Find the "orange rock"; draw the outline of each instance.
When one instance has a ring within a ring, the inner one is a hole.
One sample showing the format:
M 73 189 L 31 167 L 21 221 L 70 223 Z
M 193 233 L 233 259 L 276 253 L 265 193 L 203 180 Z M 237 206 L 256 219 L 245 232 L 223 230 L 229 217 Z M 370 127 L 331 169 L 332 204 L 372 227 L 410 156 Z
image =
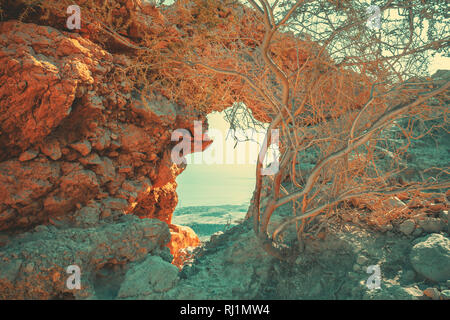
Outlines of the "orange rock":
M 174 257 L 172 263 L 180 268 L 181 268 L 185 261 L 189 259 L 191 255 L 185 249 L 190 247 L 194 248 L 200 245 L 200 241 L 198 237 L 195 233 L 190 227 L 184 226 L 180 226 L 171 224 L 169 227 L 171 235 L 171 239 L 167 247 L 170 249 L 171 253 Z
M 424 295 L 434 300 L 439 300 L 440 294 L 439 290 L 435 288 L 428 288 L 423 291 Z

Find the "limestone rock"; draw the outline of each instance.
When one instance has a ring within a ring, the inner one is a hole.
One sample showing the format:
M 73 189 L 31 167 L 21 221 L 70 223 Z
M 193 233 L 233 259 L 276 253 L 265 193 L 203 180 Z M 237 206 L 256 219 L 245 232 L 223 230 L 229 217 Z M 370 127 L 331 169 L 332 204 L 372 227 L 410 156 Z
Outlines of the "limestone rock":
M 200 243 L 199 239 L 195 232 L 189 227 L 185 226 L 176 226 L 178 225 L 170 225 L 171 235 L 171 241 L 168 246 L 172 255 L 174 256 L 173 264 L 182 267 L 185 260 L 190 259 L 189 254 L 185 249 L 189 247 L 193 248 L 197 247 Z
M 40 148 L 42 153 L 44 154 L 53 160 L 57 160 L 61 158 L 62 154 L 59 142 L 58 141 L 54 139 L 49 139 L 51 140 L 46 140 L 41 146 Z
M 410 235 L 415 229 L 416 228 L 416 224 L 414 220 L 410 219 L 406 220 L 399 225 L 399 231 L 406 235 Z
M 76 228 L 57 229 L 53 227 L 49 228 L 42 228 L 36 231 L 23 234 L 19 237 L 13 237 L 9 243 L 2 250 L 0 261 L 0 299 L 46 299 L 59 298 L 66 295 L 79 299 L 94 298 L 99 287 L 95 285 L 98 271 L 108 265 L 119 265 L 130 262 L 143 260 L 148 254 L 153 252 L 158 253 L 161 247 L 165 246 L 170 238 L 169 230 L 166 224 L 156 220 L 129 217 L 126 221 L 84 229 Z M 66 287 L 66 282 L 68 275 L 66 271 L 69 265 L 78 265 L 81 270 L 81 290 L 71 290 Z M 167 273 L 160 268 L 156 270 L 162 280 L 155 285 L 158 290 L 164 290 Z M 173 269 L 178 270 L 175 266 L 169 264 Z
M 39 153 L 39 151 L 31 149 L 28 150 L 22 153 L 19 157 L 19 161 L 24 162 L 24 161 L 28 161 L 34 159 Z
M 77 142 L 70 145 L 73 149 L 77 150 L 81 155 L 86 156 L 90 153 L 92 148 L 90 142 L 86 140 L 87 141 Z
M 441 231 L 445 228 L 445 224 L 443 220 L 438 218 L 425 217 L 423 220 L 419 220 L 419 224 L 425 232 L 432 233 L 436 233 Z
M 148 256 L 146 260 L 137 264 L 127 272 L 125 279 L 120 288 L 118 295 L 118 299 L 154 299 L 159 297 L 159 294 L 166 292 L 174 287 L 178 280 L 178 269 L 173 265 L 165 261 L 161 257 L 155 256 Z
M 431 287 L 433 288 L 428 288 L 423 291 L 424 295 L 432 299 L 433 300 L 439 300 L 440 296 L 440 293 L 438 289 Z
M 411 263 L 416 272 L 428 279 L 436 282 L 445 281 L 450 279 L 450 239 L 439 234 L 431 234 L 431 235 L 421 238 L 418 241 L 413 247 L 411 251 L 410 258 Z

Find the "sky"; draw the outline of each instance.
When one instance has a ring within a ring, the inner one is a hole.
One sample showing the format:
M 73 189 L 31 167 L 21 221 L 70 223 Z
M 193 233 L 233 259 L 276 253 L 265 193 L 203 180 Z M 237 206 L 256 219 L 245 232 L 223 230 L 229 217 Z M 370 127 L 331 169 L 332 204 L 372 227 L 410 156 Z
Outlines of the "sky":
M 249 202 L 255 185 L 256 162 L 259 145 L 255 142 L 242 142 L 234 149 L 235 141 L 230 137 L 226 137 L 227 133 L 229 129 L 229 125 L 224 118 L 224 113 L 216 113 L 208 114 L 208 121 L 210 129 L 207 134 L 215 141 L 202 153 L 196 153 L 186 157 L 188 162 L 187 167 L 183 173 L 177 177 L 178 186 L 177 191 L 179 199 L 178 207 L 192 206 L 232 204 L 239 205 Z M 213 131 L 217 131 L 214 136 Z

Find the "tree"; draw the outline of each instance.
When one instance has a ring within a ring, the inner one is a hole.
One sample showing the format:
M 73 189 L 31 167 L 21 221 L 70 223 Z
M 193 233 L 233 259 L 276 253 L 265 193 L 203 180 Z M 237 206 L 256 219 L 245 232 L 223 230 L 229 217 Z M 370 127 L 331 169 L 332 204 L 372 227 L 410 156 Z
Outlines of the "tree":
M 245 98 L 243 102 L 264 120 L 270 123 L 266 135 L 266 141 L 271 141 L 272 130 L 279 129 L 281 141 L 280 170 L 265 183 L 261 171 L 267 149 L 261 148 L 256 171 L 256 185 L 249 214 L 253 217 L 254 229 L 263 246 L 271 255 L 284 259 L 293 254 L 278 241 L 281 233 L 290 225 L 296 224 L 299 238 L 308 222 L 346 201 L 374 197 L 379 201 L 400 193 L 422 190 L 441 190 L 449 187 L 448 171 L 444 168 L 434 169 L 415 181 L 405 181 L 402 176 L 407 145 L 396 146 L 392 145 L 392 128 L 396 128 L 408 139 L 418 139 L 438 127 L 448 130 L 445 120 L 448 114 L 449 79 L 432 79 L 424 75 L 429 59 L 436 53 L 448 53 L 449 36 L 446 4 L 440 1 L 378 1 L 383 20 L 380 30 L 368 27 L 367 21 L 373 18 L 366 11 L 368 6 L 360 1 L 288 1 L 248 0 L 251 11 L 247 8 L 235 20 L 236 25 L 227 29 L 236 31 L 251 20 L 255 31 L 253 44 L 243 37 L 234 38 L 233 46 L 217 37 L 213 56 L 194 55 L 188 63 L 219 74 L 233 76 L 243 81 Z M 268 225 L 274 211 L 287 203 L 292 203 L 293 216 L 276 228 L 272 235 L 268 235 Z M 420 126 L 423 132 L 415 136 Z M 312 162 L 310 168 L 303 165 Z

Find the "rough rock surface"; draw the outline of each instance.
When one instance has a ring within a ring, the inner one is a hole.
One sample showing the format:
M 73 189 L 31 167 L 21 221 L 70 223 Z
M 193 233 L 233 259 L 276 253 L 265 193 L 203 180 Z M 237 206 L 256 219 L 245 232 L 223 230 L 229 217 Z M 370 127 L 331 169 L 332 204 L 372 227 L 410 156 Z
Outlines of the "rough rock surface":
M 305 239 L 295 262 L 284 262 L 270 257 L 263 251 L 253 233 L 251 223 L 247 221 L 215 237 L 196 252 L 194 262 L 184 267 L 177 285 L 160 298 L 201 300 L 204 299 L 389 299 L 411 300 L 428 299 L 424 291 L 430 287 L 434 288 L 442 295 L 450 283 L 448 275 L 438 283 L 431 282 L 420 273 L 415 271 L 414 263 L 404 258 L 418 250 L 412 240 L 398 233 L 382 233 L 378 231 L 365 229 L 351 223 L 335 228 L 331 225 L 326 238 Z M 368 271 L 368 266 L 380 266 L 380 288 L 369 288 L 367 284 L 374 271 Z M 442 270 L 448 270 L 448 261 L 435 261 L 436 266 Z M 435 238 L 448 240 L 448 235 L 429 235 Z M 440 252 L 441 256 L 450 254 L 450 249 Z
M 185 261 L 191 258 L 189 251 L 200 245 L 200 240 L 196 233 L 190 227 L 186 226 L 178 226 L 173 224 L 169 226 L 170 228 L 171 236 L 171 240 L 168 246 L 172 255 L 174 256 L 173 264 L 181 268 L 184 265 Z
M 399 230 L 406 235 L 408 235 L 412 233 L 416 227 L 416 224 L 414 220 L 410 219 L 407 220 L 403 222 L 399 225 Z
M 165 217 L 166 222 L 170 223 L 171 215 L 177 203 L 175 177 L 184 169 L 173 164 L 168 156 L 171 144 L 170 132 L 189 122 L 189 117 L 176 105 L 166 108 L 158 104 L 171 105 L 164 101 L 146 101 L 132 91 L 125 79 L 117 81 L 121 87 L 106 85 L 111 69 L 124 66 L 116 56 L 77 34 L 62 32 L 57 29 L 12 21 L 0 23 L 0 82 L 5 84 L 0 88 L 0 161 L 0 210 L 2 219 L 1 230 L 17 227 L 27 228 L 40 223 L 47 223 L 49 218 L 62 215 L 67 216 L 76 209 L 77 205 L 85 206 L 90 199 L 104 204 L 105 209 L 129 212 L 135 211 L 141 217 Z M 124 205 L 109 206 L 110 199 L 123 199 Z
M 110 242 L 131 241 L 129 236 L 114 238 L 117 220 L 125 214 L 132 214 L 145 220 L 134 222 L 137 228 L 146 224 L 147 219 L 155 218 L 169 225 L 177 200 L 175 177 L 184 170 L 184 166 L 172 164 L 170 152 L 175 142 L 171 142 L 171 133 L 176 129 L 186 129 L 193 133 L 194 120 L 206 121 L 205 114 L 194 110 L 188 111 L 158 94 L 153 101 L 146 98 L 148 92 L 142 92 L 126 74 L 117 71 L 131 67 L 131 61 L 126 55 L 135 53 L 105 46 L 93 36 L 72 32 L 62 28 L 59 19 L 66 19 L 65 12 L 38 23 L 27 23 L 12 19 L 0 22 L 0 228 L 9 246 L 0 248 L 0 253 L 8 262 L 7 270 L 18 270 L 19 276 L 12 272 L 0 290 L 0 296 L 14 298 L 49 298 L 57 296 L 63 291 L 53 288 L 51 283 L 42 287 L 42 291 L 25 290 L 27 281 L 38 283 L 21 271 L 20 254 L 16 256 L 7 252 L 20 251 L 15 237 L 38 226 L 54 226 L 73 231 L 75 239 L 67 253 L 76 257 L 79 250 L 96 254 L 94 249 L 84 248 L 83 238 L 90 233 L 82 230 L 78 239 L 76 228 L 88 228 L 100 237 L 109 238 L 102 245 L 113 246 Z M 198 241 L 194 234 L 187 238 L 185 231 L 178 235 L 174 226 L 171 232 L 177 243 L 170 247 L 176 259 L 180 249 L 196 245 Z M 55 270 L 62 274 L 64 251 L 55 250 Z M 133 22 L 133 29 L 140 29 L 148 20 L 146 14 L 139 12 L 140 19 Z M 63 243 L 68 234 L 55 231 L 52 235 Z M 170 236 L 168 225 L 159 229 L 162 237 Z M 109 260 L 99 251 L 98 261 Z M 10 4 L 8 15 L 20 3 Z M 51 273 L 43 270 L 41 282 Z M 85 268 L 89 270 L 99 266 L 99 262 Z M 87 293 L 78 293 L 76 297 L 88 297 Z M 16 297 L 11 287 L 16 282 Z M 131 251 L 129 261 L 136 259 Z M 43 255 L 51 256 L 43 247 Z M 133 5 L 130 10 L 141 10 Z M 43 263 L 42 268 L 51 268 Z
M 102 298 L 98 283 L 102 273 L 108 270 L 125 265 L 130 262 L 142 260 L 150 255 L 159 254 L 170 240 L 168 225 L 156 219 L 141 219 L 131 216 L 124 216 L 115 223 L 106 223 L 94 228 L 58 228 L 54 226 L 38 226 L 32 231 L 8 239 L 7 244 L 3 246 L 0 255 L 0 299 L 55 299 L 66 298 L 85 299 Z M 72 265 L 77 265 L 81 270 L 81 290 L 70 290 L 65 284 L 70 274 L 65 270 Z
M 157 299 L 164 293 L 173 288 L 177 283 L 179 279 L 179 270 L 172 264 L 157 256 L 148 256 L 146 260 L 133 266 L 126 274 L 125 279 L 120 287 L 117 298 L 122 299 Z
M 419 238 L 412 249 L 410 257 L 411 263 L 415 270 L 426 278 L 436 282 L 442 281 L 450 279 L 450 239 L 440 234 L 434 233 L 423 238 Z

